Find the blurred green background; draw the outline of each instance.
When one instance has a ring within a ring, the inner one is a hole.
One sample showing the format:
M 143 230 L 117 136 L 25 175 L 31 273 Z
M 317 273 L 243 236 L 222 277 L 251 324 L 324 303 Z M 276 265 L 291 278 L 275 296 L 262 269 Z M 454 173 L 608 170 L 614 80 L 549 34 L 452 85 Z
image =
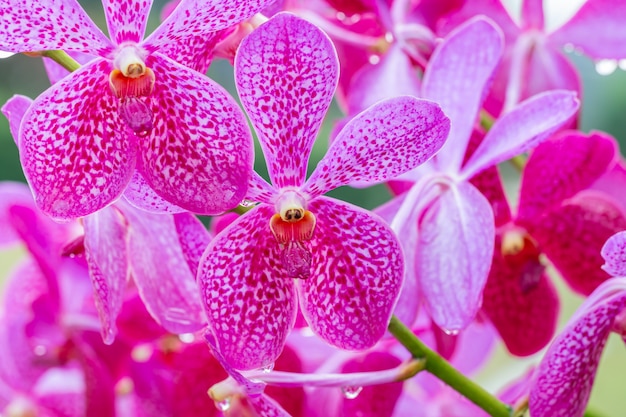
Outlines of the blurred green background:
M 623 149 L 626 141 L 626 72 L 620 69 L 609 75 L 600 75 L 596 70 L 595 64 L 585 57 L 571 54 L 571 58 L 580 71 L 584 87 L 582 112 L 580 121 L 582 131 L 601 130 L 609 133 L 618 139 Z M 623 393 L 626 371 L 626 351 L 621 340 L 613 335 L 602 360 L 590 407 L 597 416 L 623 417 L 626 400 Z M 40 58 L 30 58 L 20 54 L 0 60 L 0 100 L 2 104 L 14 94 L 21 94 L 34 98 L 49 86 Z M 522 374 L 531 364 L 536 364 L 540 355 L 522 360 L 508 357 L 503 348 L 499 347 L 493 361 L 479 376 L 479 381 L 493 392 L 513 377 Z M 0 180 L 24 181 L 16 148 L 10 133 L 7 120 L 0 115 Z M 384 185 L 357 191 L 346 186 L 334 191 L 331 195 L 367 208 L 373 208 L 390 198 Z M 310 165 L 310 170 L 324 154 L 330 131 L 341 114 L 338 108 L 333 104 L 313 152 Z M 209 75 L 236 95 L 232 75 L 232 70 L 229 63 L 222 61 L 213 63 Z M 565 322 L 580 302 L 579 298 L 571 295 L 560 280 L 556 278 L 561 288 L 564 300 L 561 324 Z M 0 253 L 0 279 L 5 276 L 22 254 L 19 248 Z M 80 1 L 99 26 L 105 30 L 105 23 L 100 2 L 96 0 Z M 148 27 L 148 33 L 158 25 L 158 15 L 165 1 L 156 0 Z M 263 176 L 268 175 L 258 146 L 256 168 Z

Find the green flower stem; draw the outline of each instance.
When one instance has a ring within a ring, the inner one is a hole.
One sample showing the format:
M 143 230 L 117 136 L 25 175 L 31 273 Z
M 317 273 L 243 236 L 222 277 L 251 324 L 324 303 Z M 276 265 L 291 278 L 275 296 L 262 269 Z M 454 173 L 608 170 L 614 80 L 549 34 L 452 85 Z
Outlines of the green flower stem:
M 424 358 L 426 362 L 425 366 L 426 370 L 448 385 L 456 391 L 464 396 L 493 417 L 511 417 L 512 413 L 511 407 L 500 401 L 481 387 L 458 371 L 448 362 L 434 351 L 429 348 L 422 342 L 401 322 L 393 315 L 387 330 L 417 359 Z
M 61 50 L 52 50 L 46 51 L 41 52 L 42 55 L 49 58 L 53 60 L 69 71 L 72 72 L 80 68 L 80 64 L 65 52 Z

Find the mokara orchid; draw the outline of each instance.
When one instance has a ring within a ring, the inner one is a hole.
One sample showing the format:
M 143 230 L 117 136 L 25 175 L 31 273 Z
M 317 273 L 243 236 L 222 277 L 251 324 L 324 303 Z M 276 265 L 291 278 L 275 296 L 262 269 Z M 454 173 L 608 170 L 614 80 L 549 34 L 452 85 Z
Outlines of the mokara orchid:
M 235 61 L 235 78 L 240 97 L 258 134 L 268 165 L 272 186 L 256 174 L 252 179 L 248 199 L 261 203 L 231 224 L 212 240 L 203 256 L 198 277 L 210 327 L 220 352 L 235 369 L 250 369 L 270 365 L 280 354 L 286 337 L 293 326 L 297 309 L 296 292 L 304 316 L 312 330 L 328 342 L 341 348 L 359 350 L 373 346 L 384 333 L 402 283 L 404 263 L 398 241 L 387 225 L 376 216 L 358 207 L 322 196 L 325 192 L 354 181 L 383 181 L 414 168 L 428 159 L 441 147 L 449 128 L 449 122 L 435 103 L 410 97 L 400 97 L 374 105 L 357 116 L 345 126 L 311 176 L 306 180 L 307 163 L 312 146 L 337 84 L 338 64 L 335 51 L 328 37 L 313 25 L 290 14 L 281 13 L 254 31 L 242 42 Z
M 424 303 L 434 322 L 443 329 L 453 333 L 462 330 L 471 322 L 481 305 L 482 292 L 489 273 L 495 235 L 494 215 L 490 203 L 469 180 L 477 174 L 494 165 L 530 149 L 546 139 L 576 113 L 579 104 L 573 92 L 553 91 L 533 97 L 496 121 L 479 146 L 467 161 L 463 162 L 477 117 L 494 71 L 502 55 L 502 36 L 498 28 L 486 19 L 476 18 L 457 28 L 435 50 L 424 75 L 421 95 L 440 104 L 445 113 L 451 120 L 451 130 L 445 145 L 430 163 L 402 177 L 414 183 L 408 192 L 397 197 L 377 211 L 390 222 L 402 242 L 407 261 L 407 276 L 395 314 L 405 323 L 412 323 L 415 319 L 420 301 Z M 471 47 L 480 43 L 480 48 Z
M 70 219 L 93 213 L 114 201 L 124 191 L 136 169 L 157 194 L 176 205 L 193 212 L 217 214 L 237 205 L 244 197 L 252 163 L 252 138 L 242 112 L 224 89 L 200 73 L 185 66 L 202 66 L 195 63 L 204 44 L 189 48 L 188 42 L 214 38 L 215 32 L 242 21 L 262 8 L 267 1 L 235 1 L 229 2 L 184 0 L 164 23 L 146 39 L 142 41 L 152 1 L 103 1 L 111 41 L 101 32 L 75 0 L 28 1 L 2 0 L 0 4 L 0 50 L 23 52 L 60 49 L 86 53 L 97 57 L 42 93 L 27 112 L 19 131 L 20 157 L 25 174 L 33 190 L 37 204 L 45 213 L 56 219 Z
M 605 241 L 616 232 L 626 229 L 626 218 L 610 195 L 589 188 L 614 167 L 618 151 L 617 142 L 609 136 L 598 132 L 585 135 L 576 131 L 563 131 L 538 146 L 532 153 L 524 169 L 517 213 L 512 217 L 505 199 L 495 202 L 507 212 L 506 222 L 498 228 L 492 268 L 484 292 L 484 309 L 498 330 L 511 353 L 518 355 L 529 355 L 544 347 L 553 338 L 559 309 L 559 302 L 556 291 L 545 271 L 545 261 L 541 258 L 546 255 L 574 291 L 587 295 L 610 276 L 600 268 L 603 262 L 600 251 Z
M 510 110 L 518 103 L 536 94 L 553 89 L 567 89 L 581 93 L 581 83 L 577 70 L 563 52 L 579 51 L 595 60 L 614 60 L 613 70 L 617 67 L 617 60 L 626 58 L 626 33 L 621 29 L 626 23 L 626 3 L 619 0 L 587 0 L 571 18 L 556 28 L 546 27 L 544 11 L 545 0 L 523 0 L 521 6 L 521 17 L 518 23 L 509 13 L 501 0 L 474 0 L 464 2 L 464 6 L 450 16 L 442 30 L 449 30 L 465 20 L 478 15 L 484 15 L 494 20 L 504 32 L 506 43 L 506 50 L 503 62 L 495 76 L 494 87 L 485 104 L 486 110 L 493 114 Z

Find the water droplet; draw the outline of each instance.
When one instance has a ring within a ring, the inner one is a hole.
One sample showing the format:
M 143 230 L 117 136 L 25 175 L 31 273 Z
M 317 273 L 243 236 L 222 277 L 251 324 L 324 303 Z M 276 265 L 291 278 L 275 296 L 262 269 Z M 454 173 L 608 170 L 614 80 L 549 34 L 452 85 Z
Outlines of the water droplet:
M 573 44 L 569 43 L 566 43 L 563 48 L 566 53 L 573 53 L 575 50 L 575 46 Z
M 363 387 L 359 386 L 355 387 L 351 386 L 347 386 L 341 388 L 343 394 L 346 399 L 356 399 L 363 389 Z
M 224 412 L 229 410 L 231 406 L 231 402 L 230 398 L 226 398 L 226 399 L 219 401 L 216 402 L 216 406 L 220 411 Z
M 380 56 L 376 55 L 370 55 L 368 59 L 370 64 L 375 65 L 379 63 L 380 61 Z
M 384 38 L 385 36 L 385 40 L 389 43 L 392 43 L 394 39 L 393 33 L 389 32 L 386 32 Z
M 184 343 L 190 343 L 194 342 L 195 338 L 194 334 L 192 333 L 183 333 L 178 336 L 180 341 Z
M 442 327 L 442 331 L 446 334 L 450 336 L 457 336 L 460 332 L 460 330 L 458 329 L 443 329 Z
M 256 202 L 249 200 L 245 200 L 245 199 L 241 201 L 240 204 L 243 207 L 250 207 L 254 205 L 255 203 Z
M 275 365 L 273 362 L 262 367 L 261 369 L 263 373 L 269 373 L 273 370 Z
M 47 352 L 47 348 L 43 345 L 36 345 L 33 349 L 34 354 L 37 356 L 44 356 Z
M 595 63 L 595 68 L 596 72 L 600 75 L 606 76 L 611 74 L 616 70 L 618 66 L 618 62 L 615 60 L 605 59 L 607 60 L 600 60 Z
M 347 18 L 346 17 L 345 13 L 341 12 L 337 12 L 336 15 L 337 20 L 342 21 L 343 21 Z

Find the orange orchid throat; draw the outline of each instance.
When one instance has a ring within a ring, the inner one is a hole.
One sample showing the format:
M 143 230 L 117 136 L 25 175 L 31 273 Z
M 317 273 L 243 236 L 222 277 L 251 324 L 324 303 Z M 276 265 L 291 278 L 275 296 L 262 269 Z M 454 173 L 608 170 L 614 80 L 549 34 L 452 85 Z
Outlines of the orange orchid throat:
M 312 256 L 310 251 L 307 247 L 306 242 L 312 238 L 315 229 L 316 219 L 312 213 L 304 208 L 304 202 L 302 198 L 294 192 L 286 192 L 279 200 L 276 206 L 278 213 L 274 214 L 270 221 L 270 228 L 282 251 L 282 261 L 287 273 L 291 277 L 296 278 L 305 279 L 310 277 Z

